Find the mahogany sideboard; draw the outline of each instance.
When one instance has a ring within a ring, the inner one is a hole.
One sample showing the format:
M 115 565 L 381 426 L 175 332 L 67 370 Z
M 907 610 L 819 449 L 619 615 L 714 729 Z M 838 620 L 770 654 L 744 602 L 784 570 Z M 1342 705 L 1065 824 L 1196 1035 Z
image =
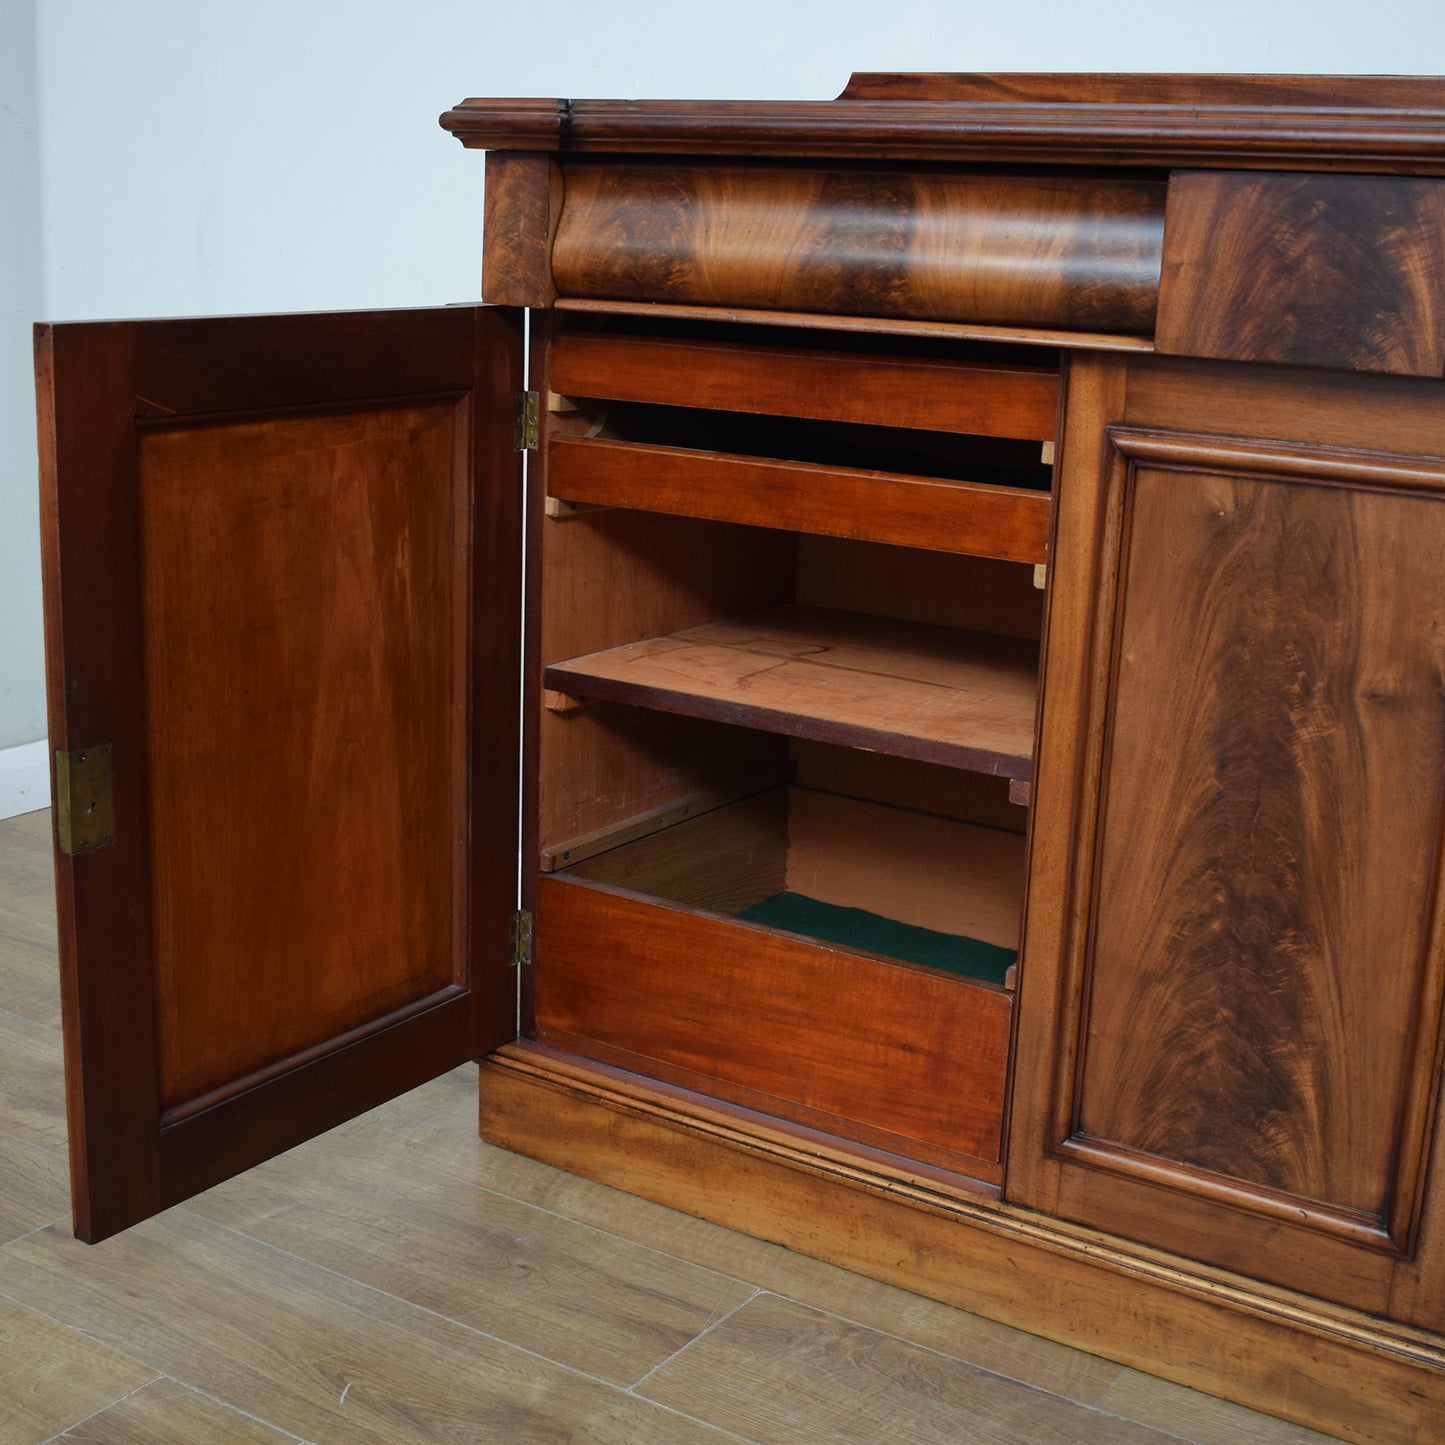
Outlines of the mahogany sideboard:
M 481 1057 L 481 1133 L 489 1140 L 951 1303 L 1355 1440 L 1445 1440 L 1445 975 L 1440 888 L 1445 801 L 1445 95 L 1435 79 L 858 75 L 835 103 L 463 101 L 442 124 L 486 159 L 483 306 L 391 313 L 66 325 L 38 328 L 49 668 L 70 1127 L 77 1233 L 94 1241 L 469 1058 Z

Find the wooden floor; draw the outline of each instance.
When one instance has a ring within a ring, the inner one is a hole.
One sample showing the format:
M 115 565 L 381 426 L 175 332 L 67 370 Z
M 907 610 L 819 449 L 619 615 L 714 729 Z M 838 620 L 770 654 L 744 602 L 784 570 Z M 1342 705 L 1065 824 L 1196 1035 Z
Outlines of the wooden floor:
M 215 1442 L 619 1442 L 968 1442 L 1279 1445 L 1327 1438 L 981 1320 L 487 1147 L 475 1137 L 475 1070 L 464 1069 L 116 1239 L 89 1249 L 69 1236 L 48 814 L 0 821 L 0 1443 L 24 1445 L 55 1439 L 163 1445 Z

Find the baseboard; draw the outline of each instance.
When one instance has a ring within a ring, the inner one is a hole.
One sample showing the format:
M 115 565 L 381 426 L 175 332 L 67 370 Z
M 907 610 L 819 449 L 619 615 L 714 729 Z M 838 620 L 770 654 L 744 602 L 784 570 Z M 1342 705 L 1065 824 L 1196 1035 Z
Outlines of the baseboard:
M 0 820 L 48 807 L 51 801 L 50 792 L 49 747 L 45 738 L 35 742 L 0 750 Z

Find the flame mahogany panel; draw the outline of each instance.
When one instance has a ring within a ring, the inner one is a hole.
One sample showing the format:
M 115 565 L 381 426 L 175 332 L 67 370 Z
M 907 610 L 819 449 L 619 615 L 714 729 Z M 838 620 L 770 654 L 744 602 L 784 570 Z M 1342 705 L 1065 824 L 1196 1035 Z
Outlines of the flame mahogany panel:
M 967 175 L 957 173 L 576 162 L 565 166 L 565 198 L 553 253 L 553 276 L 559 296 L 727 306 L 1134 333 L 1153 330 L 1163 232 L 1164 185 L 1155 180 Z
M 1317 1297 L 1439 1328 L 1442 1215 L 1427 1186 L 1435 1140 L 1445 974 L 1438 903 L 1445 796 L 1445 607 L 1437 583 L 1445 553 L 1445 464 L 1439 460 L 1438 384 L 1270 371 L 1133 361 L 1106 386 L 1097 431 L 1081 409 L 1078 431 L 1065 437 L 1057 558 L 1045 663 L 1047 721 L 1040 747 L 1029 918 L 1026 922 L 1010 1197 L 1034 1207 Z M 1071 394 L 1094 406 L 1093 363 L 1070 379 Z M 1342 388 L 1373 415 L 1345 424 Z M 1051 911 L 1041 888 L 1068 895 L 1068 908 Z M 1331 433 L 1351 433 L 1357 446 L 1321 443 Z M 1421 454 L 1404 446 L 1413 415 Z
M 551 156 L 528 153 L 495 152 L 487 154 L 483 243 L 482 296 L 490 304 L 524 307 L 547 307 L 555 298 L 549 255 L 562 200 L 560 168 Z
M 1326 1205 L 1389 1232 L 1397 1151 L 1422 972 L 1427 966 L 1445 771 L 1445 605 L 1431 585 L 1442 558 L 1445 499 L 1234 471 L 1175 470 L 1138 463 L 1125 502 L 1131 541 L 1123 572 L 1115 645 L 1116 677 L 1102 796 L 1087 1018 L 1074 1132 L 1213 1174 Z
M 1445 186 L 1439 180 L 1382 176 L 1269 175 L 1176 172 L 1170 184 L 1156 347 L 1161 353 L 1427 376 L 1445 374 Z

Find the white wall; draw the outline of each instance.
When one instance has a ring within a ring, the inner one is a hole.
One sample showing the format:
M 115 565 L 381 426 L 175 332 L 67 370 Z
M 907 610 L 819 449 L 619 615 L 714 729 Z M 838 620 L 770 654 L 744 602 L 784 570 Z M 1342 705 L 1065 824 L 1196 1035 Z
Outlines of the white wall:
M 40 313 L 42 267 L 33 0 L 0 0 L 0 757 L 11 747 L 43 736 L 44 722 L 35 437 L 30 326 Z M 0 764 L 0 792 L 6 771 Z
M 855 69 L 1251 69 L 1445 72 L 1445 4 L 1325 0 L 1227 0 L 1169 5 L 1168 0 L 870 0 L 723 0 L 719 3 L 428 0 L 42 0 L 39 15 L 47 308 L 52 318 L 432 303 L 476 295 L 482 161 L 435 127 L 435 115 L 465 95 L 830 97 Z
M 1438 0 L 1228 0 L 1170 5 L 1167 0 L 728 0 L 724 3 L 428 0 L 38 0 L 38 56 L 45 315 L 55 318 L 424 304 L 476 296 L 483 162 L 436 129 L 435 115 L 465 95 L 828 98 L 854 69 L 1198 70 L 1441 74 L 1445 69 L 1445 5 Z M 38 736 L 42 726 L 35 574 L 28 379 L 22 418 L 13 412 L 33 263 L 34 201 L 25 147 L 31 92 L 25 73 L 26 0 L 0 0 L 1 185 L 14 231 L 0 230 L 7 288 L 14 247 L 21 297 L 0 296 L 0 407 L 0 746 Z

